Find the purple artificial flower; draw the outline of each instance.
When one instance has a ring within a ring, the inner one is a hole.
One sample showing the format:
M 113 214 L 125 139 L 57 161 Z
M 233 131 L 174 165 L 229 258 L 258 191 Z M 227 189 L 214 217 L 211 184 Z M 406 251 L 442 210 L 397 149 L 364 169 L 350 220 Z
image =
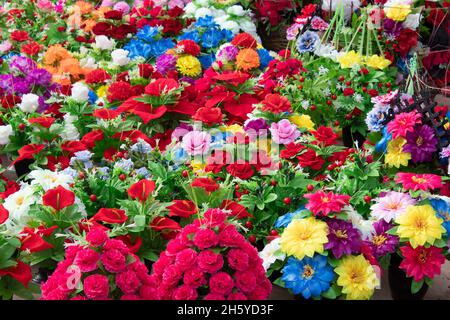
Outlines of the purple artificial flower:
M 16 94 L 25 94 L 30 93 L 31 89 L 31 84 L 23 78 L 19 77 L 15 77 L 13 81 L 14 81 L 12 91 Z
M 185 82 L 192 85 L 196 82 L 195 81 L 193 78 L 185 76 L 182 77 L 178 79 L 180 83 L 183 82 Z
M 159 56 L 156 61 L 156 67 L 157 71 L 164 75 L 165 74 L 169 71 L 174 70 L 176 65 L 177 59 L 175 56 L 168 54 L 164 54 L 160 56 Z
M 36 63 L 32 60 L 26 57 L 15 55 L 17 56 L 13 56 L 10 60 L 9 66 L 11 71 L 15 72 L 19 72 L 25 74 L 29 73 L 32 70 L 36 69 L 37 67 Z
M 387 233 L 393 226 L 389 223 L 384 220 L 379 220 L 373 224 L 374 229 L 375 233 L 370 241 L 367 241 L 367 243 L 371 249 L 373 255 L 377 258 L 384 256 L 389 253 L 391 253 L 395 251 L 399 241 L 399 237 Z
M 269 126 L 264 118 L 257 118 L 255 119 L 250 119 L 245 122 L 244 127 L 245 131 L 252 130 L 256 131 L 265 130 L 269 128 Z
M 402 24 L 401 22 L 397 22 L 391 19 L 387 19 L 389 18 L 385 19 L 383 24 L 384 30 L 386 34 L 394 36 L 398 36 L 399 35 L 401 30 L 402 30 Z
M 0 88 L 1 88 L 8 93 L 12 93 L 13 92 L 14 76 L 10 74 L 0 74 Z
M 176 127 L 172 133 L 172 139 L 181 140 L 181 138 L 189 132 L 193 130 L 193 126 L 189 125 L 186 123 L 181 122 L 177 128 Z
M 233 61 L 235 60 L 238 53 L 239 53 L 239 49 L 235 46 L 231 44 L 225 44 L 227 45 L 218 50 L 216 57 L 218 60 L 227 62 L 228 61 Z
M 52 76 L 47 70 L 38 68 L 37 69 L 31 70 L 26 77 L 26 81 L 27 81 L 33 86 L 46 86 L 51 83 L 52 77 Z
M 324 246 L 325 249 L 330 249 L 335 257 L 338 259 L 343 255 L 350 255 L 353 253 L 359 253 L 361 246 L 361 237 L 359 231 L 355 228 L 353 226 L 351 222 L 335 219 L 337 220 L 331 220 L 327 222 L 329 228 L 328 241 Z
M 412 161 L 416 163 L 420 162 L 431 161 L 432 159 L 433 153 L 437 151 L 437 146 L 438 140 L 435 136 L 433 129 L 427 125 L 420 126 L 415 126 L 414 131 L 406 133 L 406 138 L 407 142 L 402 151 L 411 153 L 411 157 Z

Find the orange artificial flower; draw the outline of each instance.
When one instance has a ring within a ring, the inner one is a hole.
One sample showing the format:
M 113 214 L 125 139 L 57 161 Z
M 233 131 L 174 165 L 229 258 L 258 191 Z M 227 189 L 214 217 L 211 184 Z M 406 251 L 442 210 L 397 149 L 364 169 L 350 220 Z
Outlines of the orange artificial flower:
M 258 53 L 253 49 L 249 48 L 245 48 L 245 49 L 240 50 L 236 58 L 236 63 L 237 67 L 241 70 L 248 71 L 252 69 L 257 68 L 260 66 L 260 61 Z

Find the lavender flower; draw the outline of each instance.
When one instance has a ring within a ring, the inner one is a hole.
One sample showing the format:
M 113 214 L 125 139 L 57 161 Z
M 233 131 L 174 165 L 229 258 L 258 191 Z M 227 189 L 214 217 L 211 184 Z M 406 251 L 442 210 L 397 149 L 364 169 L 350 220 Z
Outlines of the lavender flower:
M 156 61 L 156 67 L 157 71 L 164 75 L 165 74 L 170 71 L 175 69 L 176 63 L 177 60 L 175 56 L 168 54 L 164 54 L 160 56 L 159 56 Z
M 311 31 L 307 31 L 301 35 L 298 39 L 296 43 L 296 46 L 299 52 L 299 53 L 312 52 L 314 51 L 316 47 L 320 44 L 320 39 L 317 33 Z
M 431 161 L 433 156 L 433 153 L 437 151 L 437 146 L 438 140 L 435 136 L 433 129 L 427 125 L 420 126 L 416 126 L 412 132 L 408 132 L 406 136 L 407 144 L 403 147 L 403 151 L 411 153 L 411 157 L 412 161 L 416 163 L 420 162 Z

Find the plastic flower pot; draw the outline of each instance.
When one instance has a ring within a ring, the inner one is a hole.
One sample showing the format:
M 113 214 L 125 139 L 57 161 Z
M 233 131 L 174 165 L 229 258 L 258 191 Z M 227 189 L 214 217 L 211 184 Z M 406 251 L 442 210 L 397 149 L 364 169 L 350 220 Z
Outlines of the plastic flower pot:
M 343 143 L 345 147 L 351 148 L 355 146 L 355 142 L 357 143 L 358 147 L 362 147 L 363 144 L 366 139 L 367 138 L 358 132 L 352 132 L 350 126 L 347 126 L 342 128 L 342 137 Z
M 415 294 L 411 293 L 411 288 L 412 278 L 406 276 L 406 273 L 399 267 L 402 259 L 398 254 L 392 254 L 389 267 L 388 272 L 389 285 L 391 290 L 391 295 L 394 300 L 422 300 L 428 290 L 428 285 L 424 283 L 421 289 Z
M 14 165 L 16 173 L 19 178 L 24 176 L 31 172 L 31 169 L 28 167 L 35 161 L 32 159 L 26 159 L 16 162 Z

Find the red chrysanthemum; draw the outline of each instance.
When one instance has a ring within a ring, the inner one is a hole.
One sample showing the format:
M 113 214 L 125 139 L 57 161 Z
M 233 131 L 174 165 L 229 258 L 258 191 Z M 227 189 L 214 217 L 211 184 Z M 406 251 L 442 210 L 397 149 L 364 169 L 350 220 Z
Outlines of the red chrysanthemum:
M 308 209 L 315 215 L 320 215 L 327 216 L 330 212 L 338 213 L 342 210 L 344 206 L 348 204 L 351 197 L 347 195 L 343 195 L 335 194 L 332 192 L 326 193 L 322 191 L 316 191 L 318 192 L 305 194 L 304 197 L 308 199 L 308 203 L 304 206 Z
M 399 267 L 404 270 L 408 277 L 413 277 L 415 282 L 421 281 L 425 277 L 432 279 L 436 275 L 440 274 L 442 265 L 445 261 L 445 257 L 442 253 L 442 249 L 437 247 L 431 246 L 427 248 L 423 246 L 419 246 L 414 249 L 409 244 L 400 248 L 400 249 L 404 258 Z

